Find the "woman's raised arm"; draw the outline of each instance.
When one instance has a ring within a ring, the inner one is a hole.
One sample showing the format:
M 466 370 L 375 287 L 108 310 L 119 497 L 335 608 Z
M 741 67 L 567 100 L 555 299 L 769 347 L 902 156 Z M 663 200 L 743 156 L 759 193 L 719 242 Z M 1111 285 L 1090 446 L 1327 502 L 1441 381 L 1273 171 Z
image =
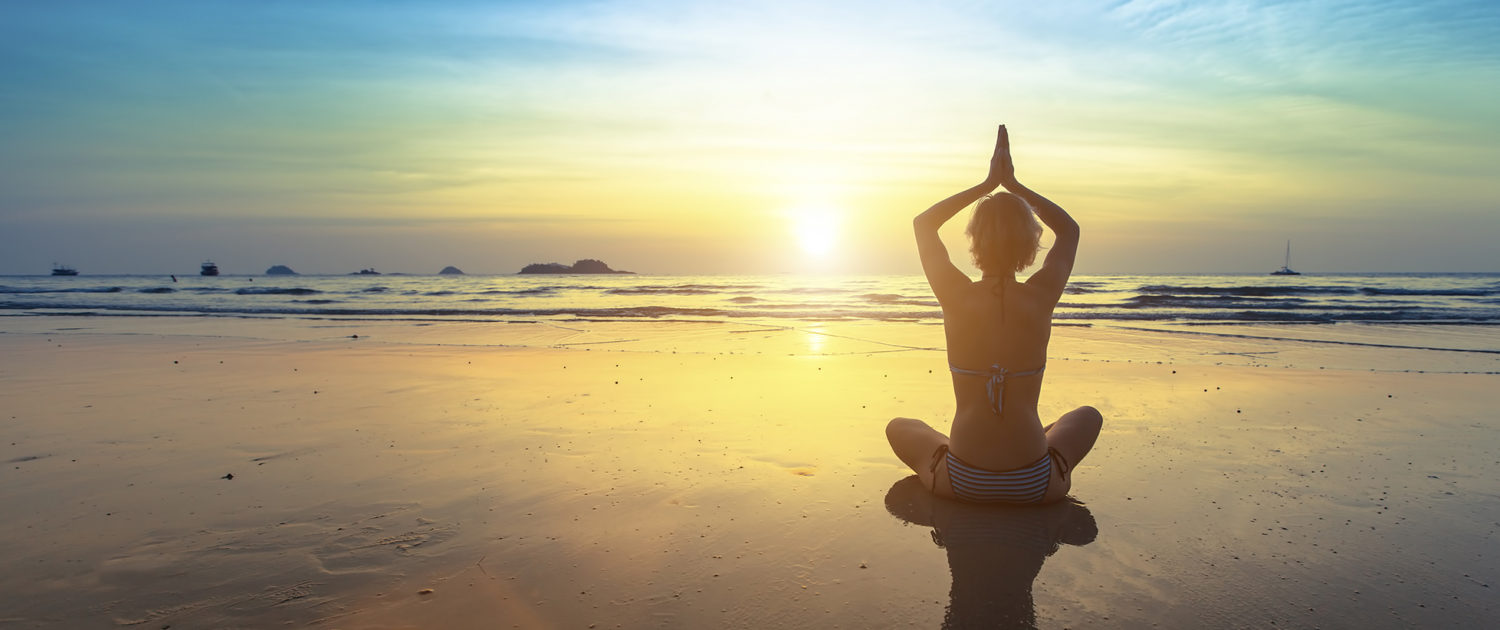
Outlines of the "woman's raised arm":
M 1045 259 L 1042 268 L 1027 280 L 1027 284 L 1045 289 L 1055 302 L 1059 299 L 1071 273 L 1077 250 L 1079 238 L 1079 226 L 1066 211 L 1056 204 L 1018 182 L 1015 176 L 1014 167 L 1009 151 L 1008 134 L 1002 124 L 996 154 L 997 166 L 992 165 L 992 174 L 999 172 L 999 184 L 1009 192 L 1025 200 L 1032 208 L 1042 223 L 1052 230 L 1056 238 Z
M 940 201 L 914 218 L 913 223 L 919 253 L 925 274 L 940 303 L 944 302 L 955 290 L 969 283 L 969 278 L 953 264 L 938 232 L 939 228 L 963 209 L 1000 186 L 1007 179 L 1003 170 L 1009 163 L 1008 135 L 1002 124 L 998 131 L 995 151 L 992 157 L 988 176 L 983 182 Z

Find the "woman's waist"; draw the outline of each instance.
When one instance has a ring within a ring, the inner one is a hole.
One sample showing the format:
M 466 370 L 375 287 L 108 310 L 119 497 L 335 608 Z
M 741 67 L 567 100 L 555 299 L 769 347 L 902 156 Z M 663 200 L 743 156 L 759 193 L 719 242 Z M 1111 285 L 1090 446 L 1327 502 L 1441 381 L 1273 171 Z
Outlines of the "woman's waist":
M 992 470 L 1006 470 L 1031 463 L 1046 453 L 1047 447 L 1046 438 L 1039 421 L 1033 416 L 1029 418 L 1017 417 L 1000 422 L 994 418 L 956 417 L 950 434 L 950 450 L 959 458 L 971 464 Z
M 1002 415 L 1007 418 L 1017 414 L 1029 416 L 1037 416 L 1036 410 L 1040 396 L 1040 379 L 1021 379 L 1014 382 L 1008 382 L 1001 388 L 986 387 L 986 383 L 960 382 L 955 380 L 954 389 L 956 412 L 960 414 L 969 413 L 995 415 L 995 410 L 998 406 Z M 1022 384 L 1021 380 L 1034 381 Z
M 986 432 L 1005 433 L 1016 431 L 1026 431 L 1033 427 L 1039 428 L 1041 424 L 1036 399 L 1024 400 L 1007 396 L 1002 413 L 997 416 L 989 402 L 982 397 L 966 400 L 962 397 L 958 398 L 954 416 L 954 428 L 972 425 Z

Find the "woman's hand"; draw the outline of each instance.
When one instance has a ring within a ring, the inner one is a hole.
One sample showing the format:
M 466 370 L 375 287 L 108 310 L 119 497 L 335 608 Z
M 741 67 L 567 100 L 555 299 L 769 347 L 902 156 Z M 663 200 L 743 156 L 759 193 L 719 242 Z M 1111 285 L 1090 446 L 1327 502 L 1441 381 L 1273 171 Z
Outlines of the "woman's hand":
M 993 187 L 1003 186 L 1009 189 L 1012 184 L 1016 182 L 1013 162 L 1010 153 L 1007 127 L 1003 124 L 999 126 L 994 153 L 991 159 L 989 173 L 985 182 Z

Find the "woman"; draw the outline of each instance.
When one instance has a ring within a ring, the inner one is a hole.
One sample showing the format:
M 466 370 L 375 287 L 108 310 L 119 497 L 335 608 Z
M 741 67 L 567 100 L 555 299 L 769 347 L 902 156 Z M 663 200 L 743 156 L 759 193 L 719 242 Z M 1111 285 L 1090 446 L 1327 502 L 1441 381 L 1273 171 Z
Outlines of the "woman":
M 1037 410 L 1053 311 L 1072 271 L 1080 228 L 1063 209 L 1016 181 L 1006 128 L 1001 125 L 987 178 L 980 184 L 939 202 L 915 218 L 914 227 L 923 269 L 943 311 L 948 357 L 956 402 L 951 439 L 915 418 L 895 418 L 887 425 L 887 436 L 897 456 L 917 473 L 925 486 L 939 496 L 977 502 L 1046 503 L 1061 500 L 1071 488 L 1071 471 L 1091 449 L 1103 424 L 1101 414 L 1085 405 L 1043 428 Z M 941 226 L 974 201 L 979 200 L 967 229 L 972 257 L 984 277 L 973 282 L 953 265 L 937 231 Z M 1037 217 L 1057 236 L 1040 270 L 1022 283 L 1014 275 L 1034 263 L 1041 232 Z M 989 194 L 1000 186 L 1008 192 Z

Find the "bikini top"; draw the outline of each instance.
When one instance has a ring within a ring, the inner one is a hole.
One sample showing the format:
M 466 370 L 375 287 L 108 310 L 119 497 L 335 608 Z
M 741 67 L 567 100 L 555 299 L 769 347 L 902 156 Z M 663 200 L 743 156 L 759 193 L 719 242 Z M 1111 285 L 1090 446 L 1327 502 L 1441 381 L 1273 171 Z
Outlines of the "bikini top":
M 1030 376 L 1041 374 L 1045 369 L 1045 365 L 1036 369 L 1022 372 L 1012 372 L 996 364 L 984 371 L 970 370 L 959 368 L 950 364 L 950 371 L 959 374 L 984 377 L 988 379 L 986 383 L 986 391 L 993 410 L 997 416 L 1001 415 L 1005 382 L 1007 378 Z

